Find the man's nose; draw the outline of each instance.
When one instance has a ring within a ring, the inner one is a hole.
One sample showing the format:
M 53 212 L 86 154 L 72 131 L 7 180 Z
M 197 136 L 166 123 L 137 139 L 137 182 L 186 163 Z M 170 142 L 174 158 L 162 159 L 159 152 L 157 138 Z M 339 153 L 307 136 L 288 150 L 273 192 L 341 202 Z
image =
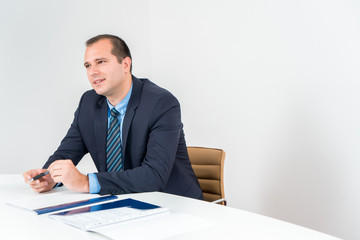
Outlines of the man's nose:
M 91 66 L 89 70 L 89 74 L 90 76 L 94 76 L 99 74 L 99 71 L 97 67 L 95 66 Z

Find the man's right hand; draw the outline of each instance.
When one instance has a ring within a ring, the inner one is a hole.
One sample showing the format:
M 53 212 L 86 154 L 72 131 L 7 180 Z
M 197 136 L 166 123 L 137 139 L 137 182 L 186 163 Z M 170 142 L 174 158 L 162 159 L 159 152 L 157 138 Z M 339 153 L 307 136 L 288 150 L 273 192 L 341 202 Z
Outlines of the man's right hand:
M 25 180 L 25 183 L 29 184 L 32 189 L 36 192 L 45 192 L 51 190 L 55 185 L 56 184 L 53 179 L 52 179 L 50 174 L 48 174 L 42 177 L 41 178 L 31 182 L 29 182 L 29 180 L 38 175 L 48 170 L 46 169 L 33 169 L 24 173 L 23 176 Z

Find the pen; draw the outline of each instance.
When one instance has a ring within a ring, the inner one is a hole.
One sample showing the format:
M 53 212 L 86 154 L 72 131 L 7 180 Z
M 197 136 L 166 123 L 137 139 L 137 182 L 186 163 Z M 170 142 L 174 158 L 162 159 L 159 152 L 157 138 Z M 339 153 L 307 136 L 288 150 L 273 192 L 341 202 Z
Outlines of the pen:
M 47 172 L 44 172 L 34 177 L 27 182 L 30 182 L 35 181 L 36 180 L 50 173 L 48 172 L 50 171 L 45 171 Z

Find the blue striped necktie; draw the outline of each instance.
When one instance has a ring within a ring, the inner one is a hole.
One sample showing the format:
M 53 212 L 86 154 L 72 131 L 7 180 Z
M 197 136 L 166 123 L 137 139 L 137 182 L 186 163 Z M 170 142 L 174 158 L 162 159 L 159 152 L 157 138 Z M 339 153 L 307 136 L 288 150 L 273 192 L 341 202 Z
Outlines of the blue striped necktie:
M 120 125 L 117 117 L 119 113 L 114 107 L 111 111 L 110 124 L 108 129 L 107 142 L 107 170 L 108 172 L 113 171 L 121 171 L 123 170 L 122 147 L 120 133 Z

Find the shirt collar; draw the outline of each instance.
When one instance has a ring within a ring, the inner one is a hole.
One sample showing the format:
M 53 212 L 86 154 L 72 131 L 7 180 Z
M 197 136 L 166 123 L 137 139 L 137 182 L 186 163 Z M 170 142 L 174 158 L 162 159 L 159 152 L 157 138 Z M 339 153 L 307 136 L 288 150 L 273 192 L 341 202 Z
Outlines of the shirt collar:
M 111 105 L 107 98 L 106 99 L 110 112 L 114 107 L 122 116 L 125 114 L 128 103 L 132 92 L 133 84 L 132 84 L 130 89 L 126 96 L 122 99 L 122 101 L 115 106 L 115 107 Z

